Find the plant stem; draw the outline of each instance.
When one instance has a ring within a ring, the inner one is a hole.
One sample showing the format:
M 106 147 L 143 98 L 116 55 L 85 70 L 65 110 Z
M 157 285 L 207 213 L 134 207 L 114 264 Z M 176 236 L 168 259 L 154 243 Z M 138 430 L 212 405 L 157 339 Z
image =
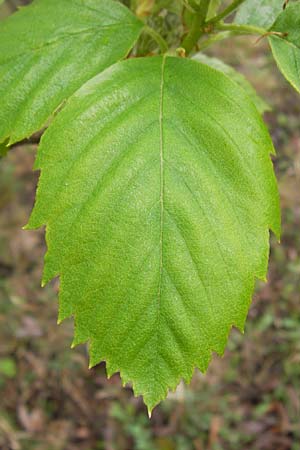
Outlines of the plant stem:
M 209 6 L 211 0 L 201 0 L 200 4 L 195 12 L 191 28 L 189 32 L 183 41 L 181 47 L 185 49 L 187 55 L 189 54 L 196 44 L 204 32 L 203 27 L 205 23 L 206 18 Z
M 232 3 L 219 14 L 214 17 L 208 21 L 207 20 L 207 24 L 212 24 L 218 22 L 229 15 L 237 9 L 245 0 L 234 0 Z
M 234 35 L 235 34 L 245 34 L 243 35 L 250 34 L 255 34 L 264 35 L 268 33 L 268 30 L 267 30 L 263 28 L 250 25 L 242 25 L 230 23 L 230 24 L 221 23 L 217 23 L 216 25 L 215 23 L 215 29 L 225 31 L 232 31 Z
M 223 32 L 216 34 L 211 35 L 210 37 L 205 40 L 201 41 L 197 49 L 198 51 L 202 51 L 215 43 L 231 37 L 232 37 L 232 32 L 228 31 L 229 32 L 225 31 L 227 32 Z
M 243 30 L 239 28 L 238 32 L 234 27 L 234 31 L 228 29 L 232 27 L 226 27 L 226 31 L 222 31 L 216 34 L 212 34 L 211 36 L 204 40 L 200 42 L 197 47 L 198 51 L 202 51 L 215 43 L 223 40 L 229 38 L 236 37 L 241 35 L 254 34 L 261 34 L 260 38 L 256 42 L 262 38 L 268 35 L 278 35 L 281 37 L 285 37 L 284 33 L 276 32 L 267 32 L 263 29 L 255 27 L 247 28 L 243 27 Z
M 161 53 L 165 53 L 169 50 L 168 45 L 164 38 L 152 28 L 147 25 L 145 25 L 143 30 L 150 36 L 156 41 L 159 46 Z

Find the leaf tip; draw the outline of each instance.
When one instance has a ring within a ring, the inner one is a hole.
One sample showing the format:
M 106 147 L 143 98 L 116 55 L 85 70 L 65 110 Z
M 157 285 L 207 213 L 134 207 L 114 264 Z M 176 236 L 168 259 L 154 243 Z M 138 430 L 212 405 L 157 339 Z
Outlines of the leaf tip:
M 91 369 L 96 366 L 99 362 L 98 360 L 96 361 L 94 357 L 93 359 L 93 355 L 92 357 L 90 353 L 89 365 L 88 368 Z M 74 344 L 74 341 L 73 342 Z

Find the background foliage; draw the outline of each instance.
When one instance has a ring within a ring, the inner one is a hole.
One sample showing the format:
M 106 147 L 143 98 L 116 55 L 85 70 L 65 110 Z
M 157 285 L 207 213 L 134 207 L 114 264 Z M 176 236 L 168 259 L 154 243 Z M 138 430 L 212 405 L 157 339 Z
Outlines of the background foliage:
M 0 165 L 0 346 L 0 449 L 7 449 L 73 449 L 97 450 L 208 449 L 300 450 L 300 398 L 299 294 L 300 262 L 299 249 L 300 201 L 299 196 L 300 160 L 299 99 L 278 73 L 263 41 L 254 46 L 254 37 L 235 40 L 236 46 L 234 52 L 226 45 L 216 47 L 210 54 L 222 57 L 246 74 L 274 111 L 265 114 L 278 152 L 276 168 L 279 179 L 283 211 L 283 233 L 281 246 L 274 245 L 268 285 L 259 285 L 250 313 L 244 337 L 233 331 L 224 359 L 215 358 L 206 377 L 196 372 L 190 387 L 180 386 L 176 393 L 154 411 L 153 418 L 149 423 L 141 401 L 132 397 L 130 390 L 122 390 L 117 375 L 107 382 L 103 364 L 88 372 L 85 346 L 72 352 L 68 349 L 73 333 L 71 320 L 57 328 L 56 321 L 57 306 L 53 289 L 58 287 L 55 282 L 43 290 L 39 289 L 42 256 L 44 251 L 43 233 L 21 231 L 21 227 L 26 221 L 33 202 L 36 176 L 31 171 L 36 148 L 35 142 L 16 147 Z M 175 42 L 178 36 L 177 15 L 169 11 L 164 22 L 160 16 L 149 17 L 149 21 L 162 30 L 169 42 Z M 7 1 L 1 8 L 1 14 L 6 14 L 9 6 Z M 149 45 L 141 41 L 136 52 L 143 52 L 142 45 Z

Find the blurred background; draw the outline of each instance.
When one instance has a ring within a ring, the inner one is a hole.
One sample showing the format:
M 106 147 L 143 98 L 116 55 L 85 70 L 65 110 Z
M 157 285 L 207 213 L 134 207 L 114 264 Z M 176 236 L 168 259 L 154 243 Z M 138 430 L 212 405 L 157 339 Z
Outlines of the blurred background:
M 38 174 L 32 172 L 38 137 L 14 147 L 0 163 L 0 449 L 5 450 L 281 450 L 300 450 L 300 177 L 300 98 L 284 80 L 276 68 L 264 39 L 257 43 L 255 37 L 244 37 L 217 44 L 208 54 L 221 58 L 245 74 L 271 108 L 265 115 L 277 152 L 274 162 L 281 194 L 283 233 L 280 246 L 273 237 L 268 284 L 259 283 L 251 306 L 244 336 L 233 329 L 223 359 L 215 356 L 205 376 L 196 370 L 190 386 L 182 385 L 154 410 L 150 422 L 141 398 L 134 398 L 130 387 L 122 388 L 118 375 L 106 380 L 104 363 L 89 371 L 86 346 L 70 349 L 73 331 L 73 320 L 67 320 L 61 326 L 56 325 L 58 279 L 42 289 L 40 283 L 45 246 L 43 231 L 23 231 L 22 227 L 27 221 L 33 203 Z M 170 44 L 177 45 L 178 37 L 182 32 L 181 20 L 178 15 L 178 1 L 151 2 L 153 15 L 146 17 L 149 23 L 164 34 Z M 21 3 L 17 0 L 6 0 L 0 8 L 0 19 L 9 14 Z M 151 50 L 150 38 L 142 37 L 136 50 L 139 55 Z M 148 15 L 147 2 L 139 3 L 141 15 Z

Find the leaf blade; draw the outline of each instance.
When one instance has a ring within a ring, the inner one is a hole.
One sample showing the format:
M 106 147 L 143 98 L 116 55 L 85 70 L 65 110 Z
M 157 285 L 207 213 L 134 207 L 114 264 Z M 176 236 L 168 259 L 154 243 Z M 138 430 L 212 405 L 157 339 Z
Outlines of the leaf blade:
M 201 52 L 193 56 L 193 59 L 197 60 L 203 63 L 208 65 L 213 68 L 222 72 L 230 77 L 232 81 L 236 82 L 240 87 L 242 87 L 249 96 L 255 105 L 258 111 L 262 114 L 266 112 L 271 110 L 270 106 L 266 102 L 264 99 L 259 96 L 254 88 L 243 75 L 232 67 L 225 63 L 219 59 L 205 55 L 205 54 Z
M 86 0 L 79 2 L 71 2 L 67 0 L 36 0 L 31 4 L 4 20 L 0 22 L 0 93 L 2 101 L 0 116 L 0 142 L 10 138 L 10 144 L 27 137 L 44 126 L 52 115 L 70 95 L 86 81 L 110 65 L 125 57 L 140 33 L 142 25 L 124 6 L 112 0 Z
M 235 18 L 235 22 L 239 24 L 244 24 L 253 25 L 268 29 L 273 23 L 282 10 L 283 2 L 276 0 L 246 0 L 239 8 Z
M 255 277 L 265 278 L 269 248 L 268 242 L 269 228 L 280 234 L 278 195 L 269 153 L 272 149 L 272 144 L 258 113 L 243 91 L 222 74 L 198 62 L 166 56 L 132 60 L 117 64 L 89 82 L 73 96 L 43 137 L 36 164 L 41 173 L 36 203 L 28 227 L 35 228 L 47 223 L 48 251 L 45 260 L 45 282 L 59 274 L 61 281 L 59 320 L 75 314 L 75 345 L 90 339 L 91 366 L 106 359 L 108 375 L 120 370 L 124 384 L 132 381 L 136 396 L 142 394 L 150 411 L 165 396 L 168 389 L 175 389 L 180 379 L 190 381 L 195 365 L 205 372 L 213 351 L 222 354 L 232 324 L 243 329 Z
M 274 35 L 270 35 L 268 39 L 270 44 L 273 55 L 278 67 L 289 83 L 293 86 L 296 91 L 300 92 L 300 36 L 299 32 L 300 26 L 300 5 L 298 2 L 287 7 L 278 17 L 272 27 L 270 31 L 281 32 L 287 36 L 281 37 Z

